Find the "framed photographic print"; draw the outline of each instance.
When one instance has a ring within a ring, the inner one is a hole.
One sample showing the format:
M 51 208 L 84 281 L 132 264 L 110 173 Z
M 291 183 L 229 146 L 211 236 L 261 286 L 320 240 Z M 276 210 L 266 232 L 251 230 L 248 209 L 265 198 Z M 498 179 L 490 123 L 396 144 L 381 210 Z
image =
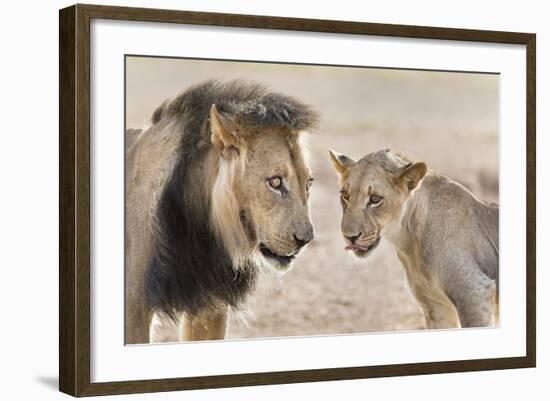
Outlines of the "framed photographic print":
M 76 5 L 60 11 L 60 391 L 76 396 L 85 396 L 531 367 L 536 362 L 535 261 L 535 34 L 85 5 Z

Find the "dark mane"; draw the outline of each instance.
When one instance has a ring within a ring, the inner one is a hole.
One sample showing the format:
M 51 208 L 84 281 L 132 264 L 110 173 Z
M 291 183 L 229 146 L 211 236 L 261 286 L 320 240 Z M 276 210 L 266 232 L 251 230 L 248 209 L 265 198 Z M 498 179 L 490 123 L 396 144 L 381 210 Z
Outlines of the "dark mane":
M 229 256 L 223 245 L 219 242 L 210 228 L 207 205 L 195 205 L 196 201 L 192 186 L 196 184 L 187 172 L 187 163 L 191 162 L 192 154 L 186 153 L 182 157 L 159 202 L 157 213 L 158 225 L 155 237 L 154 251 L 148 269 L 146 279 L 147 299 L 149 307 L 174 319 L 178 318 L 176 312 L 183 312 L 194 315 L 205 309 L 215 308 L 224 304 L 236 308 L 245 300 L 247 294 L 253 289 L 256 273 L 256 265 L 240 266 L 237 270 L 232 264 Z
M 177 159 L 172 175 L 162 192 L 156 211 L 156 224 L 154 228 L 154 248 L 146 275 L 146 289 L 148 306 L 154 310 L 176 319 L 178 311 L 196 316 L 200 311 L 227 305 L 237 309 L 254 287 L 257 267 L 250 263 L 246 266 L 233 266 L 228 252 L 211 229 L 209 191 L 200 186 L 205 181 L 204 159 L 211 146 L 210 142 L 209 113 L 211 106 L 215 103 L 219 111 L 230 114 L 247 127 L 278 127 L 301 131 L 316 125 L 317 116 L 309 107 L 292 98 L 268 91 L 265 86 L 237 81 L 226 83 L 208 81 L 189 89 L 171 101 L 163 103 L 153 114 L 152 123 L 162 129 L 164 122 L 176 122 L 177 135 L 181 136 Z
M 185 114 L 193 114 L 193 118 L 203 120 L 208 119 L 208 115 L 211 105 L 215 103 L 219 111 L 226 113 L 232 116 L 245 126 L 262 128 L 269 127 L 278 127 L 293 130 L 303 130 L 317 126 L 318 120 L 317 114 L 308 106 L 291 97 L 269 91 L 267 87 L 261 84 L 249 83 L 239 80 L 231 81 L 224 83 L 215 80 L 211 80 L 190 88 L 171 101 L 163 103 L 153 114 L 151 123 L 155 124 L 165 117 L 181 116 Z

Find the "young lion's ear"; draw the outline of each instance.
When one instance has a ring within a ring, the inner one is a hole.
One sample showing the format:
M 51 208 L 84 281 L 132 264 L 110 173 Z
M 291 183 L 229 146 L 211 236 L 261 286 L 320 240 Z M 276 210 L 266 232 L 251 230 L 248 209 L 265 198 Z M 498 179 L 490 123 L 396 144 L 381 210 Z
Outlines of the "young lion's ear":
M 238 138 L 237 125 L 231 117 L 223 113 L 219 112 L 215 104 L 212 104 L 210 112 L 211 141 L 214 147 L 221 153 L 222 157 L 229 159 L 239 154 L 239 142 Z
M 425 175 L 427 171 L 427 167 L 425 163 L 421 162 L 416 162 L 408 165 L 400 172 L 398 179 L 399 183 L 403 185 L 410 191 L 414 190 L 418 186 Z
M 356 160 L 342 154 L 329 150 L 330 159 L 335 169 L 340 176 L 346 175 L 351 167 L 352 167 L 356 164 Z

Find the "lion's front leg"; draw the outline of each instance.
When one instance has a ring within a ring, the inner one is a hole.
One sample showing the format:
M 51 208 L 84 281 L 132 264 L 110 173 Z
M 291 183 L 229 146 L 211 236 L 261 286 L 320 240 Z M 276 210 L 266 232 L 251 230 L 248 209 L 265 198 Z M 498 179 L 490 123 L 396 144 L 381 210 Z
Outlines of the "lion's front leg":
M 459 327 L 458 319 L 456 317 L 456 310 L 450 305 L 445 305 L 438 303 L 432 303 L 428 305 L 424 304 L 421 305 L 423 310 L 426 322 L 427 329 L 442 329 L 455 328 Z
M 409 287 L 417 302 L 421 308 L 424 314 L 427 329 L 447 329 L 460 327 L 459 319 L 455 307 L 442 290 L 423 275 L 406 270 Z
M 423 311 L 425 318 L 427 329 L 446 329 L 459 327 L 459 323 L 456 310 L 451 304 L 438 299 L 434 299 L 429 297 L 417 296 L 417 300 Z
M 186 341 L 209 340 L 217 340 L 224 339 L 225 337 L 228 326 L 228 310 L 227 309 L 220 311 L 210 311 L 201 313 L 201 315 L 192 317 L 185 317 L 182 319 L 181 330 L 181 340 Z
M 450 301 L 441 290 L 434 286 L 426 283 L 411 285 L 411 290 L 423 312 L 424 313 L 427 329 L 447 329 L 460 327 L 460 325 L 456 309 Z
M 169 317 L 159 314 L 155 313 L 152 318 L 149 330 L 150 343 L 177 342 L 179 341 L 179 326 L 178 322 L 173 320 Z

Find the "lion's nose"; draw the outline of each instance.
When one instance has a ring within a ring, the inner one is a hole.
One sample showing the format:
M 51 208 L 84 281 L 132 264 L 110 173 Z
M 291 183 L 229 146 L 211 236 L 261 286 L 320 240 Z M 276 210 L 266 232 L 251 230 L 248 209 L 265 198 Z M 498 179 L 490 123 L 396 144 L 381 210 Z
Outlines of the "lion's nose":
M 346 235 L 343 236 L 352 244 L 354 244 L 356 241 L 361 235 L 361 233 L 358 233 L 358 234 L 350 236 Z
M 294 239 L 298 247 L 301 248 L 303 247 L 313 240 L 314 237 L 313 230 L 308 230 L 305 234 L 301 235 L 294 234 Z

